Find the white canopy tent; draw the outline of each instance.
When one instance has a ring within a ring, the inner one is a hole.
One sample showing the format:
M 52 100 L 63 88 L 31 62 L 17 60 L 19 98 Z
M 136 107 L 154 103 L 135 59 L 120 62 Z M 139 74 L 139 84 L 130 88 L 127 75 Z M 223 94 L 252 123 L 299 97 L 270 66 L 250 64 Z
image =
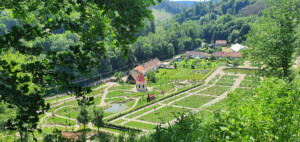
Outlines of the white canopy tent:
M 235 44 L 231 46 L 230 49 L 235 52 L 237 52 L 241 50 L 242 49 L 247 49 L 249 48 L 240 44 Z

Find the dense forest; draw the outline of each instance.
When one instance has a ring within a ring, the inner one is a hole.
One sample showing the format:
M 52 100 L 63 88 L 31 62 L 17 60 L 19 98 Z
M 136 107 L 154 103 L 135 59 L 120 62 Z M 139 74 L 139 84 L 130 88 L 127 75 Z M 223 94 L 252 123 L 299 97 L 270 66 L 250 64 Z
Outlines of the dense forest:
M 116 71 L 127 71 L 139 64 L 156 57 L 162 60 L 170 58 L 185 51 L 194 49 L 201 46 L 201 43 L 213 43 L 217 40 L 226 40 L 230 43 L 243 43 L 245 40 L 245 36 L 250 29 L 250 24 L 254 22 L 259 15 L 260 11 L 265 8 L 265 2 L 257 0 L 222 0 L 218 2 L 211 1 L 204 3 L 203 2 L 197 3 L 191 8 L 187 8 L 182 5 L 167 1 L 159 4 L 152 8 L 159 9 L 164 9 L 169 12 L 174 14 L 183 11 L 173 18 L 162 22 L 158 22 L 147 20 L 145 22 L 145 27 L 135 36 L 138 36 L 137 42 L 130 47 L 128 53 L 128 57 L 125 61 L 123 57 L 124 51 L 114 48 L 108 44 L 105 44 L 108 53 L 105 58 L 100 63 L 103 67 L 92 69 L 92 72 L 87 75 L 83 75 L 75 72 L 77 79 L 92 78 L 101 74 L 103 77 L 111 75 Z M 33 46 L 40 45 L 44 47 L 43 50 L 54 50 L 61 51 L 68 50 L 69 46 L 77 44 L 79 41 L 79 35 L 66 31 L 62 28 L 61 28 L 53 32 L 54 34 L 46 38 L 37 39 L 29 44 Z M 9 11 L 1 12 L 2 16 L 0 20 L 1 33 L 7 33 L 13 25 L 19 24 L 18 21 L 9 17 Z M 256 7 L 256 9 L 250 8 L 252 7 Z M 247 12 L 247 15 L 242 14 Z

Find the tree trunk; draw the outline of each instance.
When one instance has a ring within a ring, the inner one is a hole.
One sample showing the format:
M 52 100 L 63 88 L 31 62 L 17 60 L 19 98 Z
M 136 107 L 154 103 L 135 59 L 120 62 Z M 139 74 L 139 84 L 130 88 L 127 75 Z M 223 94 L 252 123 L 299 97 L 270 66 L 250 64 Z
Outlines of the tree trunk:
M 23 141 L 23 137 L 22 132 L 20 129 L 19 133 L 21 140 L 22 141 Z

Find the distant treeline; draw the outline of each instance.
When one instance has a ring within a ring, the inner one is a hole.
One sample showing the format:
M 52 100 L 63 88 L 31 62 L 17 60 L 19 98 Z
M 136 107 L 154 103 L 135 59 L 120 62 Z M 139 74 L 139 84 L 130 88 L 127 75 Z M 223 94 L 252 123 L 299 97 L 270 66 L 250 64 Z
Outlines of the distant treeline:
M 212 43 L 216 40 L 228 40 L 229 43 L 243 42 L 245 39 L 244 35 L 247 34 L 250 29 L 249 25 L 255 21 L 257 14 L 265 7 L 256 8 L 254 12 L 251 7 L 258 5 L 263 5 L 263 3 L 257 3 L 256 0 L 222 0 L 218 2 L 204 2 L 198 3 L 191 8 L 185 9 L 186 7 L 177 3 L 166 1 L 159 4 L 156 8 L 165 10 L 172 13 L 177 13 L 179 9 L 183 11 L 175 16 L 174 18 L 165 22 L 158 24 L 156 22 L 146 21 L 145 27 L 137 34 L 138 38 L 136 43 L 129 48 L 128 56 L 125 60 L 123 57 L 124 53 L 121 49 L 110 47 L 109 42 L 107 42 L 107 51 L 106 58 L 101 61 L 102 68 L 98 69 L 95 68 L 90 74 L 86 75 L 77 74 L 78 78 L 92 77 L 102 73 L 111 74 L 117 70 L 129 70 L 140 63 L 151 59 L 157 57 L 162 60 L 170 58 L 187 50 L 191 50 L 200 46 L 202 42 L 208 43 Z M 44 47 L 44 50 L 56 50 L 61 51 L 68 50 L 69 46 L 78 44 L 80 38 L 77 34 L 66 32 L 62 29 L 53 32 L 54 34 L 47 38 L 39 39 L 28 44 L 29 46 L 34 45 L 40 45 Z M 13 25 L 18 25 L 19 23 L 15 20 L 9 17 L 9 11 L 1 12 L 2 16 L 0 20 L 0 34 L 7 33 Z M 64 70 L 71 71 L 71 70 L 60 68 L 57 70 Z M 249 15 L 249 13 L 253 13 L 253 15 Z

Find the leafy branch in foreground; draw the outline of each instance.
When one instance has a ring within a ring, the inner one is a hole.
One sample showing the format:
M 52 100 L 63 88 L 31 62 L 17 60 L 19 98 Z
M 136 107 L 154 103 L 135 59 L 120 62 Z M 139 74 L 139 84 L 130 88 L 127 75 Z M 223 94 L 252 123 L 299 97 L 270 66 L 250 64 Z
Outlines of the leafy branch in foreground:
M 4 101 L 16 109 L 18 113 L 16 118 L 8 120 L 6 128 L 11 129 L 18 130 L 22 141 L 24 138 L 24 133 L 31 132 L 34 138 L 33 132 L 37 127 L 38 115 L 43 113 L 49 108 L 49 104 L 46 105 L 42 97 L 43 95 L 47 95 L 49 89 L 54 86 L 59 86 L 75 95 L 78 100 L 79 105 L 90 105 L 93 98 L 84 96 L 92 90 L 91 89 L 76 85 L 71 84 L 71 80 L 75 78 L 73 72 L 88 73 L 92 69 L 101 66 L 100 61 L 104 59 L 106 50 L 105 43 L 113 47 L 121 47 L 127 57 L 128 51 L 128 45 L 135 41 L 135 33 L 139 32 L 145 18 L 153 19 L 150 11 L 146 8 L 156 3 L 154 0 L 143 0 L 139 1 L 133 0 L 112 1 L 108 0 L 94 1 L 96 0 L 82 1 L 68 1 L 54 0 L 47 2 L 39 0 L 35 1 L 26 0 L 24 1 L 18 1 L 0 0 L 0 11 L 9 9 L 11 17 L 18 20 L 20 25 L 12 27 L 10 32 L 0 35 L 0 82 L 1 94 L 0 101 Z M 44 38 L 49 36 L 56 30 L 63 27 L 67 31 L 78 34 L 80 38 L 78 43 L 63 51 L 53 50 L 44 50 L 42 46 L 38 45 L 30 46 L 28 44 L 38 38 Z M 72 72 L 65 71 L 70 69 Z

